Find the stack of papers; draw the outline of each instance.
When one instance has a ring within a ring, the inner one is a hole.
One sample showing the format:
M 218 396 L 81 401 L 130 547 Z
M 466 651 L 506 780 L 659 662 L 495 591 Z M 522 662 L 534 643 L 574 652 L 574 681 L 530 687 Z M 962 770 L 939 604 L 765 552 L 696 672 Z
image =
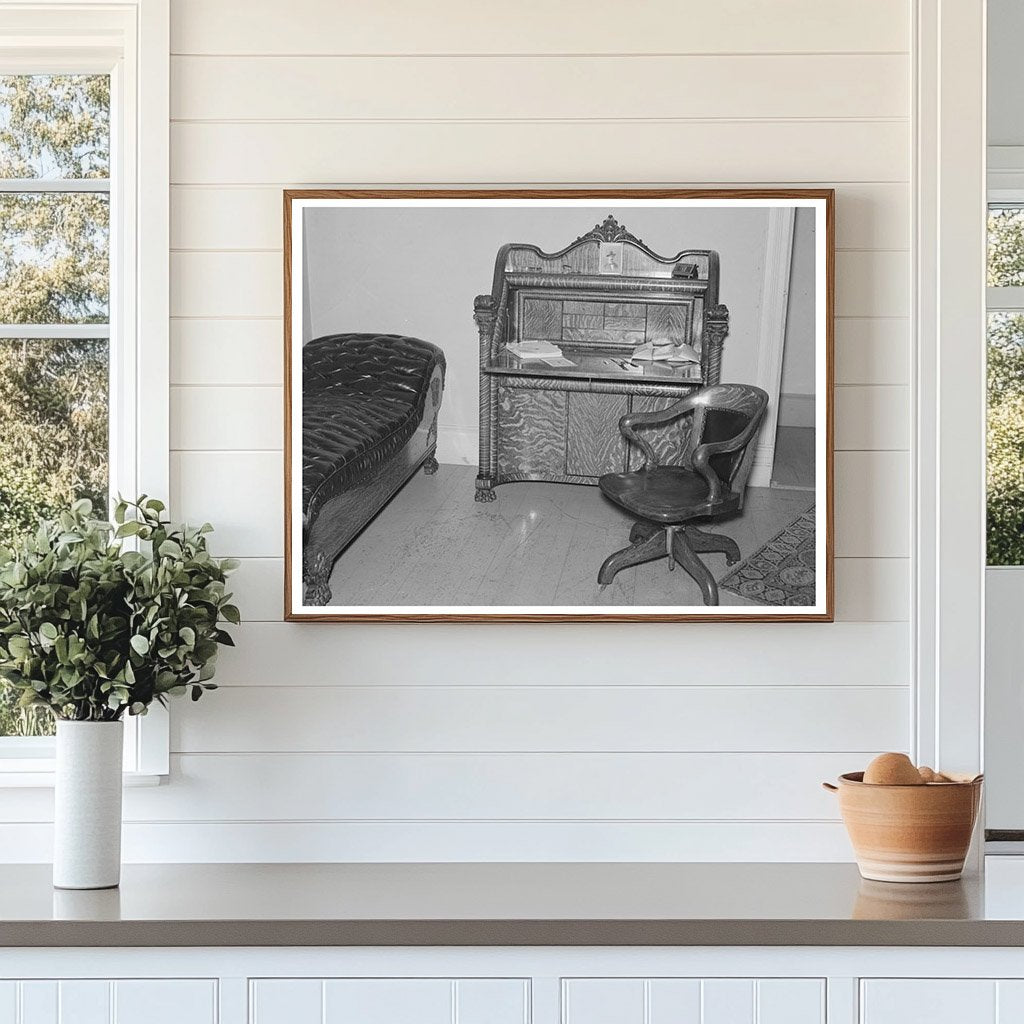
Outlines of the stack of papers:
M 683 342 L 676 343 L 668 339 L 654 339 L 638 347 L 632 352 L 632 359 L 686 363 L 684 362 L 700 363 L 700 357 L 693 347 Z
M 562 358 L 562 352 L 560 348 L 548 341 L 541 340 L 525 341 L 518 343 L 510 343 L 505 347 L 510 354 L 522 360 L 544 360 Z

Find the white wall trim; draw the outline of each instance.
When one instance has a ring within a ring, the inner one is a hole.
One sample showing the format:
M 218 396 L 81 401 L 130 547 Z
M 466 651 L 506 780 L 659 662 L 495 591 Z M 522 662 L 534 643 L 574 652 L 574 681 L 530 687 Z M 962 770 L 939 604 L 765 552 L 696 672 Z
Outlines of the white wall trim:
M 0 51 L 5 67 L 25 73 L 63 70 L 110 71 L 112 100 L 111 155 L 118 168 L 111 193 L 110 416 L 112 490 L 130 496 L 142 493 L 168 498 L 169 492 L 169 0 L 131 0 L 116 6 L 94 0 L 75 0 L 75 15 L 55 0 L 24 0 L 16 5 L 0 3 L 0 17 L 18 27 Z M 169 762 L 169 728 L 166 713 L 159 709 L 152 716 L 129 718 L 126 728 L 125 770 L 166 774 Z
M 968 771 L 982 768 L 984 563 L 984 513 L 985 115 L 986 26 L 984 5 L 974 0 L 918 0 L 915 55 L 915 297 L 917 430 L 914 444 L 916 499 L 916 594 L 916 732 L 912 745 L 918 761 Z
M 768 213 L 758 341 L 757 383 L 772 397 L 759 434 L 751 480 L 752 486 L 769 486 L 773 468 L 786 330 L 795 221 L 795 208 L 771 208 Z

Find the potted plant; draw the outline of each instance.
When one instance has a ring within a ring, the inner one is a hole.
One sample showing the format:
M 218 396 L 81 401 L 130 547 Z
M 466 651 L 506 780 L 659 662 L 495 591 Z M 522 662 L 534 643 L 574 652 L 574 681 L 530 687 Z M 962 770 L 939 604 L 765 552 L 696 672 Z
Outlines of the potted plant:
M 210 688 L 219 645 L 233 643 L 221 622 L 239 623 L 239 613 L 225 587 L 227 574 L 239 564 L 233 559 L 216 559 L 207 551 L 206 536 L 213 527 L 172 526 L 164 517 L 164 503 L 144 496 L 135 501 L 118 501 L 113 524 L 94 519 L 90 502 L 81 500 L 9 549 L 0 549 L 0 676 L 18 690 L 23 707 L 45 706 L 56 718 L 57 766 L 55 808 L 54 885 L 61 888 L 107 888 L 119 884 L 120 864 L 123 716 L 145 714 L 154 700 L 165 706 L 169 696 L 189 694 L 194 701 Z

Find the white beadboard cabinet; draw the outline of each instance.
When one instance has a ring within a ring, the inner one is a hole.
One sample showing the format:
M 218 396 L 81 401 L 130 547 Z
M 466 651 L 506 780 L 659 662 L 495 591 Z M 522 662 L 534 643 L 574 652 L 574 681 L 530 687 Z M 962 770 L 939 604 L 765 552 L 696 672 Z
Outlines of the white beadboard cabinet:
M 889 979 L 863 981 L 861 999 L 861 1024 L 1017 1024 L 1024 1019 L 1024 982 L 1016 980 L 968 979 Z
M 217 980 L 213 979 L 93 979 L 0 980 L 0 1024 L 218 1024 Z
M 821 979 L 712 979 L 678 978 L 618 979 L 569 979 L 562 981 L 562 1024 L 826 1024 L 825 981 Z
M 370 947 L 246 948 L 0 949 L 0 1024 L 1020 1024 L 1024 1019 L 1024 962 L 1018 948 L 798 947 Z

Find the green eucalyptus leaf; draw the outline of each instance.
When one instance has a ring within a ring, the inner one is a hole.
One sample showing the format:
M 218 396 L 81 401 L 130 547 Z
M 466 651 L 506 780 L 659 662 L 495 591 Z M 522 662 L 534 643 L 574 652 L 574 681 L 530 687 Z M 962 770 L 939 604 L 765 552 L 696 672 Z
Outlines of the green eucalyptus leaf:
M 222 626 L 239 622 L 241 616 L 226 594 L 225 577 L 238 561 L 213 559 L 205 546 L 210 527 L 173 526 L 164 518 L 164 503 L 144 496 L 135 501 L 118 500 L 113 511 L 113 525 L 92 519 L 92 506 L 80 500 L 37 526 L 10 549 L 0 549 L 0 677 L 20 692 L 20 701 L 48 707 L 58 716 L 84 720 L 110 720 L 124 713 L 141 714 L 154 699 L 164 703 L 168 694 L 197 696 L 210 687 L 219 646 L 233 642 Z M 132 536 L 147 542 L 137 550 L 123 550 Z

